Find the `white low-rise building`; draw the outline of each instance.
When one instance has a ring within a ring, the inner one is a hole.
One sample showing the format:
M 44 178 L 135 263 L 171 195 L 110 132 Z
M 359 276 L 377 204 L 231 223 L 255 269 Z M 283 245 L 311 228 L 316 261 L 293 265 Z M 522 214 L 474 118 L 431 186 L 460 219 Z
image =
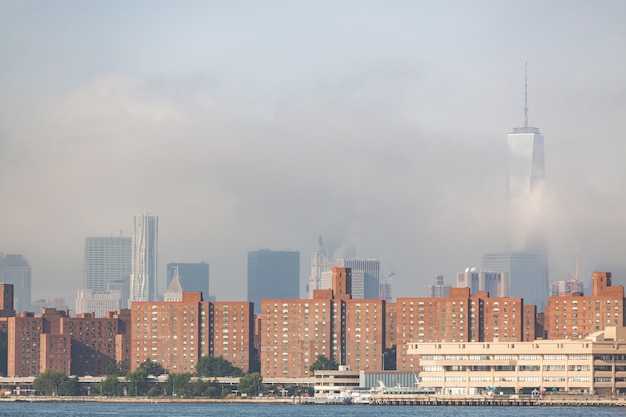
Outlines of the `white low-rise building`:
M 408 343 L 408 354 L 418 356 L 421 382 L 422 387 L 434 388 L 438 393 L 463 395 L 484 393 L 491 391 L 508 393 L 565 392 L 577 392 L 594 394 L 626 394 L 626 327 L 610 327 L 603 331 L 595 333 L 585 339 L 573 340 L 539 340 L 531 342 Z

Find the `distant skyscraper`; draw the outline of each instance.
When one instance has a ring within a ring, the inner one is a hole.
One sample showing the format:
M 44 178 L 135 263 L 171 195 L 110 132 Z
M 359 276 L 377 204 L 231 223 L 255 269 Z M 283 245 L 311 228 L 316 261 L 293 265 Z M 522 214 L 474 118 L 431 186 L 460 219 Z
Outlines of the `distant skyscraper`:
M 204 301 L 209 299 L 209 264 L 202 262 L 200 263 L 167 263 L 167 286 L 169 286 L 177 269 L 180 284 L 184 292 L 202 292 Z
M 340 259 L 335 261 L 330 262 L 329 266 L 322 274 L 321 289 L 332 289 L 332 268 L 351 268 L 352 280 L 352 289 L 351 293 L 353 299 L 380 299 L 380 260 L 348 259 Z
M 127 288 L 129 287 L 131 270 L 132 241 L 130 237 L 120 237 L 89 237 L 85 238 L 84 260 L 84 289 L 99 292 L 109 291 L 113 289 L 120 290 L 119 285 L 125 283 Z M 127 303 L 124 301 L 124 308 Z M 128 293 L 128 289 L 126 289 L 125 293 Z M 112 284 L 115 288 L 111 288 Z
M 488 292 L 490 297 L 508 297 L 508 272 L 495 272 L 479 271 L 475 268 L 467 268 L 464 272 L 457 273 L 457 288 L 470 288 L 471 294 L 475 295 L 479 292 Z
M 528 126 L 527 82 L 525 82 L 524 126 L 513 129 L 508 135 L 508 192 L 511 209 L 512 241 L 512 249 L 517 250 L 543 250 L 543 238 L 541 230 L 541 223 L 543 219 L 543 195 L 545 184 L 544 140 L 538 128 Z
M 158 217 L 148 214 L 134 216 L 132 243 L 132 260 L 130 284 L 130 301 L 156 301 L 158 297 L 157 281 L 158 233 Z
M 84 280 L 83 289 L 77 291 L 76 308 L 76 314 L 89 313 L 95 313 L 95 317 L 104 317 L 107 312 L 123 308 L 127 308 L 130 290 L 130 283 L 132 248 L 132 241 L 130 237 L 109 237 L 85 237 L 84 260 Z
M 21 254 L 10 254 L 4 255 L 0 254 L 0 282 L 8 284 L 13 284 L 14 306 L 15 312 L 31 311 L 31 267 Z
M 528 95 L 527 70 L 526 72 L 524 90 L 524 121 L 523 126 L 515 128 L 508 135 L 508 194 L 510 206 L 510 253 L 485 253 L 482 267 L 491 272 L 508 272 L 509 288 L 509 297 L 522 297 L 526 303 L 535 304 L 540 312 L 546 304 L 549 292 L 548 257 L 544 234 L 543 196 L 545 184 L 544 138 L 538 128 L 529 126 L 528 119 Z
M 324 246 L 321 235 L 320 234 L 316 249 L 312 252 L 311 259 L 311 271 L 307 288 L 308 298 L 313 298 L 313 290 L 321 289 L 322 272 L 326 271 L 328 267 L 328 254 Z
M 579 292 L 584 294 L 584 284 L 581 280 L 577 280 L 574 278 L 569 278 L 571 279 L 556 281 L 551 284 L 550 296 L 561 296 L 565 295 L 569 293 L 577 293 Z
M 483 269 L 487 271 L 508 273 L 508 296 L 522 298 L 525 304 L 533 304 L 537 306 L 537 311 L 541 313 L 547 303 L 548 295 L 548 284 L 543 256 L 540 252 L 526 251 L 513 252 L 485 253 L 483 257 Z
M 437 275 L 436 280 L 434 285 L 428 285 L 428 298 L 447 298 L 450 296 L 450 292 L 451 286 L 449 285 L 444 285 L 444 275 Z
M 164 295 L 163 301 L 168 302 L 181 302 L 183 299 L 183 290 L 178 272 L 178 265 L 174 269 L 172 278 L 170 280 L 168 277 L 168 285 Z
M 255 314 L 260 314 L 261 300 L 266 299 L 299 299 L 300 283 L 300 254 L 296 251 L 282 251 L 260 250 L 248 252 L 248 274 L 247 287 L 248 301 L 253 302 Z

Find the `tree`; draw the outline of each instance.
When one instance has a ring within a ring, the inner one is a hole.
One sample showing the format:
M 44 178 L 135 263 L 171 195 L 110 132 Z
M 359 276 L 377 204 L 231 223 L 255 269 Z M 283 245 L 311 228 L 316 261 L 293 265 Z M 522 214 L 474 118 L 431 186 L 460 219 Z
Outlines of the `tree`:
M 339 366 L 333 357 L 330 359 L 323 355 L 318 355 L 316 359 L 310 367 L 310 371 L 313 372 L 317 370 L 337 370 Z
M 147 358 L 144 362 L 140 364 L 138 369 L 142 369 L 146 371 L 147 375 L 159 376 L 160 375 L 165 374 L 165 369 L 161 365 L 154 361 L 153 361 L 149 358 Z
M 214 357 L 205 355 L 199 359 L 195 367 L 197 376 L 202 377 L 215 377 L 238 376 L 242 375 L 241 369 L 235 367 L 227 360 L 222 357 L 224 356 Z
M 258 393 L 258 390 L 262 383 L 262 376 L 258 373 L 254 372 L 241 377 L 237 388 L 239 392 L 251 395 Z
M 101 388 L 101 394 L 105 396 L 117 396 L 121 394 L 120 389 L 120 384 L 116 375 L 110 374 L 101 382 L 100 390 Z
M 33 388 L 35 391 L 45 395 L 72 396 L 79 395 L 80 391 L 78 379 L 77 377 L 71 378 L 67 377 L 63 372 L 51 369 L 48 369 L 37 376 L 33 382 Z
M 148 382 L 148 374 L 145 368 L 140 368 L 133 372 L 129 372 L 126 376 L 126 380 L 128 392 L 129 395 L 144 395 L 147 390 Z
M 124 360 L 108 366 L 105 371 L 106 375 L 125 376 L 130 370 L 130 363 L 129 359 L 124 359 Z

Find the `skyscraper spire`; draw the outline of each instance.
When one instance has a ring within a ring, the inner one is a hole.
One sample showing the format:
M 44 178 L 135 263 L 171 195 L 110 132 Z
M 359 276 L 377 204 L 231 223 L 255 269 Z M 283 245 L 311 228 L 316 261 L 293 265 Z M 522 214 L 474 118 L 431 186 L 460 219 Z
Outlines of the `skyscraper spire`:
M 525 87 L 524 94 L 524 117 L 525 115 L 524 124 L 524 128 L 528 130 L 528 81 L 527 60 L 525 60 L 525 84 L 524 89 Z
M 528 115 L 528 71 L 527 60 L 525 60 L 525 66 L 524 89 L 524 106 L 523 110 L 524 114 L 524 121 L 522 126 L 513 128 L 513 133 L 540 133 L 538 128 L 529 126 Z

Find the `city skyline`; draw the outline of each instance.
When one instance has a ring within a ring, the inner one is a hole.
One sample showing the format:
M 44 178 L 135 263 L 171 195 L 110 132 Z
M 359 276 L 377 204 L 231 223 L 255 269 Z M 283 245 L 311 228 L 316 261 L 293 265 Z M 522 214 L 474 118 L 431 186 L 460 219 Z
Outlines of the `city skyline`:
M 32 268 L 32 299 L 64 297 L 70 305 L 82 282 L 82 252 L 85 236 L 130 235 L 130 216 L 147 211 L 159 214 L 159 285 L 164 288 L 166 262 L 206 262 L 211 265 L 211 292 L 219 301 L 245 298 L 246 252 L 260 248 L 295 250 L 301 252 L 301 289 L 309 276 L 308 258 L 320 233 L 332 258 L 349 249 L 358 258 L 381 259 L 381 277 L 393 276 L 393 293 L 422 295 L 437 274 L 450 284 L 464 267 L 481 267 L 482 253 L 502 251 L 508 241 L 506 180 L 507 148 L 505 133 L 524 122 L 522 79 L 526 60 L 529 68 L 530 125 L 539 126 L 546 139 L 546 234 L 550 253 L 550 281 L 560 281 L 571 275 L 580 249 L 579 275 L 587 280 L 594 270 L 611 270 L 617 285 L 626 277 L 626 196 L 625 135 L 623 117 L 626 112 L 626 39 L 623 22 L 626 4 L 614 1 L 494 2 L 358 2 L 294 4 L 280 1 L 242 5 L 224 2 L 170 4 L 157 0 L 148 8 L 116 1 L 82 5 L 63 0 L 51 3 L 12 2 L 0 12 L 0 50 L 8 63 L 0 69 L 0 252 L 23 255 Z

